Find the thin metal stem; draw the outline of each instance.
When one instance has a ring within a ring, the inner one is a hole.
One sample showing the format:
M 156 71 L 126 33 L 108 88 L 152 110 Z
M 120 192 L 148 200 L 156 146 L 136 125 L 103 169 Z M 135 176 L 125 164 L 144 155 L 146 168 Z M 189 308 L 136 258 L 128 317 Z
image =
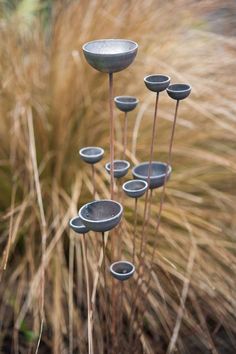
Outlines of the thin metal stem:
M 137 220 L 137 212 L 138 198 L 135 198 L 134 216 L 134 221 L 133 238 L 133 255 L 132 260 L 133 258 L 133 264 L 135 263 L 135 259 L 136 247 L 136 236 Z
M 92 176 L 93 190 L 93 198 L 95 201 L 96 188 L 95 173 L 95 165 L 93 164 L 91 165 L 92 169 Z
M 123 158 L 124 160 L 126 156 L 127 140 L 127 122 L 128 124 L 127 116 L 127 112 L 125 112 L 124 119 L 123 137 Z
M 142 279 L 142 266 L 141 268 L 143 261 L 142 262 L 143 254 L 143 248 L 145 241 L 145 229 L 147 214 L 147 209 L 149 197 L 149 189 L 146 190 L 145 197 L 144 211 L 143 218 L 142 232 L 141 241 L 139 255 L 139 257 L 140 261 L 138 271 L 138 278 L 136 288 L 136 293 L 138 292 L 139 284 L 138 280 L 139 280 L 141 276 Z M 150 184 L 151 168 L 152 161 L 153 159 L 154 143 L 156 126 L 157 118 L 158 105 L 159 97 L 159 93 L 157 93 L 156 96 L 154 115 L 152 133 L 152 135 L 150 153 L 147 181 L 148 185 Z M 136 301 L 134 301 L 135 297 L 137 297 L 134 292 L 133 298 L 131 302 L 132 304 L 130 319 L 131 320 L 133 312 L 134 312 L 135 304 Z
M 163 187 L 162 192 L 159 210 L 157 224 L 155 230 L 155 237 L 151 258 L 150 267 L 148 273 L 149 274 L 147 282 L 146 290 L 143 296 L 143 299 L 147 298 L 147 296 L 150 290 L 151 278 L 151 276 L 153 268 L 153 263 L 154 261 L 157 244 L 158 239 L 157 237 L 161 220 L 161 216 L 163 208 L 165 198 L 165 194 L 167 178 L 168 167 L 171 165 L 172 157 L 172 151 L 174 136 L 176 124 L 179 105 L 179 101 L 177 100 L 175 109 L 173 125 L 172 124 L 172 129 L 170 141 L 168 155 L 168 162 L 166 168 L 165 178 Z M 144 316 L 145 311 L 145 307 L 143 307 L 143 312 L 142 310 L 141 318 L 145 317 Z M 143 326 L 140 334 L 139 339 L 141 337 L 143 330 Z M 140 287 L 142 285 L 142 281 L 141 283 Z
M 88 327 L 88 340 L 89 354 L 93 354 L 93 339 L 91 321 L 91 302 L 90 295 L 89 276 L 88 267 L 87 254 L 87 250 L 85 234 L 83 234 L 82 241 L 82 246 L 83 258 L 85 274 L 86 283 L 87 301 L 87 307 Z
M 107 285 L 106 268 L 106 261 L 105 238 L 105 234 L 106 233 L 102 232 L 102 240 L 103 258 L 103 269 L 104 287 L 104 298 L 105 304 L 104 308 L 105 312 L 104 318 L 105 316 L 105 337 L 106 347 L 108 347 L 108 304 L 107 289 Z
M 151 144 L 150 153 L 149 164 L 148 169 L 148 173 L 147 180 L 148 186 L 150 183 L 151 169 L 151 165 L 153 160 L 154 144 L 155 134 L 157 119 L 157 114 L 159 97 L 159 93 L 157 93 L 156 96 L 155 108 L 154 112 L 154 116 L 152 134 Z M 143 246 L 145 242 L 145 235 L 144 230 L 145 232 L 145 227 L 147 220 L 147 207 L 149 199 L 149 189 L 147 189 L 145 196 L 144 215 L 143 220 L 142 235 L 140 249 L 140 261 L 142 258 Z
M 109 99 L 110 119 L 110 167 L 110 184 L 111 199 L 114 199 L 114 126 L 113 107 L 113 73 L 109 73 Z

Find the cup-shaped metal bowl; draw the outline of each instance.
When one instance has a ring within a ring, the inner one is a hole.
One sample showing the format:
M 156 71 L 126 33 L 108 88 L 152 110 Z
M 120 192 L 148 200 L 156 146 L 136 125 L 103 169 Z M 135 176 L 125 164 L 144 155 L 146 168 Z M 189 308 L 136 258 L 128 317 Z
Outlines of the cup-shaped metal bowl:
M 125 39 L 99 39 L 101 40 L 96 40 L 83 44 L 83 50 L 84 54 L 87 61 L 92 67 L 99 71 L 107 73 L 111 73 L 118 72 L 128 67 L 133 61 L 137 53 L 138 48 L 138 44 L 133 41 Z
M 150 90 L 154 92 L 161 92 L 165 90 L 166 90 L 170 83 L 170 79 L 171 80 L 169 76 L 160 74 L 152 74 L 154 75 L 149 75 L 144 78 L 144 80 L 146 87 Z
M 80 217 L 78 216 L 75 217 L 71 219 L 70 218 L 69 224 L 70 228 L 74 231 L 79 234 L 84 234 L 88 232 L 89 230 L 89 228 L 83 224 L 83 223 Z
M 130 96 L 118 96 L 114 98 L 114 102 L 115 102 L 117 108 L 123 112 L 129 112 L 135 109 L 139 101 L 136 97 Z
M 182 100 L 186 98 L 190 95 L 191 91 L 191 86 L 188 84 L 172 84 L 167 88 L 167 92 L 170 97 L 175 100 Z
M 131 262 L 125 261 L 117 261 L 119 262 L 114 262 L 110 267 L 110 271 L 112 275 L 112 276 L 118 280 L 123 281 L 128 279 L 133 275 L 135 271 L 135 267 Z
M 170 165 L 169 164 L 168 169 L 166 163 L 155 161 L 154 160 L 151 164 L 150 175 L 149 188 L 152 189 L 158 188 L 162 186 L 163 186 L 165 179 L 166 171 L 166 167 L 167 169 L 167 180 L 170 178 L 171 173 L 172 169 Z M 148 180 L 149 162 L 144 162 L 134 167 L 132 170 L 133 177 L 136 179 L 140 179 L 145 181 L 148 182 Z
M 104 151 L 102 148 L 98 147 L 85 147 L 81 149 L 80 149 L 79 153 L 81 158 L 86 162 L 90 164 L 94 164 L 98 162 L 102 159 L 104 155 Z
M 114 175 L 115 178 L 119 178 L 123 177 L 127 174 L 130 167 L 130 163 L 128 161 L 124 160 L 114 160 L 113 167 L 114 167 L 113 171 Z M 109 161 L 105 166 L 105 168 L 110 175 L 110 173 L 111 165 Z
M 131 180 L 124 183 L 122 187 L 124 191 L 126 194 L 127 195 L 132 198 L 138 198 L 142 196 L 148 188 L 148 184 L 146 181 L 142 180 L 134 179 L 135 180 Z
M 121 204 L 115 201 L 111 200 L 100 200 L 98 201 L 94 201 L 90 203 L 85 204 L 79 211 L 79 216 L 84 224 L 92 231 L 101 232 L 109 231 L 117 226 L 121 219 L 123 211 L 123 208 Z

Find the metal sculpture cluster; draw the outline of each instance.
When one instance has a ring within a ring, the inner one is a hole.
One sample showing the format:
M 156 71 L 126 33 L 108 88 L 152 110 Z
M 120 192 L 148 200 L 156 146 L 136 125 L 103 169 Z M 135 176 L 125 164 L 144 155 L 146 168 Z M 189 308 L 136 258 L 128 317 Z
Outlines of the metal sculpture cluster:
M 137 54 L 138 46 L 134 41 L 119 39 L 105 39 L 88 42 L 83 47 L 83 52 L 88 63 L 97 70 L 108 74 L 109 78 L 110 133 L 110 161 L 104 166 L 110 175 L 110 200 L 96 200 L 82 206 L 78 215 L 70 220 L 69 225 L 76 233 L 83 235 L 83 245 L 82 249 L 86 274 L 88 310 L 89 353 L 93 353 L 92 322 L 87 257 L 85 234 L 90 231 L 102 233 L 103 267 L 104 284 L 106 292 L 106 269 L 105 258 L 106 254 L 105 233 L 115 228 L 121 221 L 124 207 L 118 202 L 114 200 L 114 178 L 118 179 L 126 176 L 131 164 L 126 160 L 127 138 L 127 113 L 134 110 L 139 102 L 137 98 L 130 96 L 121 96 L 113 97 L 113 73 L 123 70 L 133 62 Z M 132 169 L 133 179 L 123 184 L 123 190 L 126 195 L 135 200 L 134 212 L 133 247 L 132 262 L 121 260 L 115 262 L 110 265 L 110 272 L 113 277 L 121 282 L 130 278 L 135 272 L 135 263 L 139 261 L 138 280 L 141 276 L 145 253 L 146 237 L 145 228 L 149 221 L 153 189 L 163 187 L 155 232 L 158 232 L 164 200 L 166 183 L 172 173 L 171 162 L 172 148 L 179 103 L 191 93 L 191 87 L 187 84 L 170 84 L 170 76 L 155 74 L 144 77 L 144 83 L 149 90 L 156 93 L 149 161 L 138 164 Z M 159 96 L 164 91 L 168 93 L 169 97 L 176 101 L 175 111 L 171 135 L 167 162 L 153 161 L 155 136 Z M 114 160 L 114 123 L 113 110 L 114 102 L 118 109 L 124 113 L 123 146 L 123 160 Z M 95 198 L 96 192 L 94 164 L 103 159 L 104 151 L 101 147 L 86 147 L 80 150 L 80 157 L 92 166 L 93 197 Z M 136 250 L 137 209 L 138 199 L 145 194 L 145 198 L 140 250 L 137 258 Z M 112 245 L 111 261 L 114 261 L 114 244 Z M 115 294 L 115 285 L 113 280 L 113 294 Z M 117 305 L 112 302 L 112 306 Z M 130 318 L 132 320 L 132 310 Z

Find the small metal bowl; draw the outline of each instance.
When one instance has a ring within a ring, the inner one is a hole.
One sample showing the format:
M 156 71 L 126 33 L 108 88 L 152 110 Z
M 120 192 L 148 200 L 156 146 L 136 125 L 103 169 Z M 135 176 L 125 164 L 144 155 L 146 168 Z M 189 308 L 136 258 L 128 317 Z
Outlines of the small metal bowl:
M 132 198 L 138 198 L 142 196 L 148 188 L 148 184 L 146 181 L 142 180 L 134 179 L 136 180 L 131 180 L 124 183 L 122 187 L 124 191 L 126 194 L 127 195 Z
M 128 67 L 133 61 L 137 53 L 138 48 L 138 44 L 133 41 L 125 39 L 101 39 L 88 42 L 83 45 L 83 50 L 85 57 L 87 61 L 92 67 L 101 72 L 110 73 L 118 72 Z
M 170 97 L 175 100 L 182 100 L 186 98 L 190 95 L 191 91 L 191 86 L 188 84 L 173 84 L 168 87 L 167 92 Z
M 98 162 L 103 158 L 104 154 L 104 150 L 100 147 L 85 147 L 81 149 L 80 148 L 79 154 L 83 160 L 84 161 L 87 163 L 92 164 L 94 164 Z
M 135 267 L 131 262 L 125 261 L 117 261 L 119 262 L 114 262 L 110 267 L 110 271 L 113 277 L 120 281 L 128 280 L 131 276 L 132 277 L 135 271 Z
M 117 226 L 121 219 L 123 211 L 123 208 L 121 204 L 115 201 L 111 200 L 100 200 L 98 201 L 94 201 L 90 203 L 85 204 L 79 211 L 79 216 L 84 224 L 92 231 L 101 232 L 109 231 Z
M 152 91 L 158 93 L 156 92 L 161 92 L 165 90 L 166 90 L 170 83 L 170 79 L 171 80 L 169 76 L 160 74 L 152 74 L 154 75 L 149 75 L 144 78 L 144 81 L 147 88 Z
M 151 164 L 149 188 L 152 189 L 158 188 L 164 185 L 165 178 L 167 165 L 166 163 L 155 161 L 154 160 Z M 149 162 L 144 162 L 134 167 L 132 170 L 133 177 L 136 179 L 140 179 L 145 181 L 148 182 L 148 180 Z M 172 169 L 170 165 L 169 164 L 167 171 L 167 181 L 170 177 Z
M 119 178 L 123 177 L 127 174 L 130 167 L 130 163 L 128 161 L 124 160 L 114 160 L 113 166 L 114 168 L 113 173 L 115 178 Z M 109 161 L 105 166 L 106 171 L 110 174 L 110 169 L 111 165 Z
M 138 99 L 132 96 L 118 96 L 114 98 L 114 100 L 115 104 L 118 109 L 123 112 L 129 112 L 135 109 L 139 101 Z
M 88 232 L 89 232 L 89 228 L 84 225 L 80 217 L 78 216 L 71 218 L 69 222 L 69 227 L 74 231 L 79 234 L 84 234 Z

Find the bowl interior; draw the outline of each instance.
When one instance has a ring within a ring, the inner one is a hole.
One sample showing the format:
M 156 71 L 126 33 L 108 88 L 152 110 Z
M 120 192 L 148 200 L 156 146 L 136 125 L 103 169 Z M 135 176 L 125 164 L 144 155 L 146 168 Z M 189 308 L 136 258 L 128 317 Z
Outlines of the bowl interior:
M 134 267 L 130 264 L 125 262 L 120 262 L 113 264 L 111 270 L 112 268 L 112 271 L 118 274 L 126 274 L 132 272 L 133 268 Z
M 127 40 L 115 39 L 106 39 L 102 40 L 99 40 L 90 42 L 86 44 L 85 43 L 84 50 L 85 50 L 92 53 L 100 55 L 105 55 L 120 54 L 134 50 L 137 46 L 135 42 Z
M 98 201 L 87 204 L 81 211 L 81 216 L 86 219 L 92 221 L 104 221 L 112 218 L 116 216 L 121 212 L 121 205 L 113 201 L 109 200 L 105 201 L 106 200 L 103 201 Z
M 81 154 L 88 156 L 95 156 L 99 155 L 103 153 L 101 149 L 96 147 L 87 147 L 89 148 L 85 148 L 81 150 Z
M 133 181 L 126 182 L 125 187 L 126 190 L 134 191 L 138 191 L 141 190 L 147 186 L 147 184 L 143 181 L 131 180 Z
M 190 86 L 187 84 L 173 84 L 169 86 L 168 90 L 177 92 L 186 91 L 190 89 Z
M 71 224 L 76 227 L 84 227 L 84 224 L 83 224 L 81 219 L 79 217 L 75 217 L 77 218 L 73 218 L 71 221 Z
M 138 100 L 134 97 L 128 96 L 119 96 L 121 97 L 116 97 L 115 100 L 116 101 L 120 103 L 136 103 L 137 101 Z
M 147 82 L 154 83 L 161 83 L 169 81 L 169 77 L 164 75 L 151 75 L 145 78 L 146 83 Z
M 150 175 L 151 177 L 155 177 L 156 176 L 165 174 L 167 165 L 163 163 L 153 163 L 151 164 Z M 135 168 L 135 172 L 140 175 L 143 176 L 148 176 L 149 170 L 149 163 L 145 163 L 145 164 L 140 165 Z
M 114 165 L 114 171 L 125 170 L 123 169 L 129 168 L 130 165 L 129 164 L 127 161 L 114 161 L 113 167 Z M 111 165 L 109 162 L 107 165 L 108 170 L 110 170 Z

